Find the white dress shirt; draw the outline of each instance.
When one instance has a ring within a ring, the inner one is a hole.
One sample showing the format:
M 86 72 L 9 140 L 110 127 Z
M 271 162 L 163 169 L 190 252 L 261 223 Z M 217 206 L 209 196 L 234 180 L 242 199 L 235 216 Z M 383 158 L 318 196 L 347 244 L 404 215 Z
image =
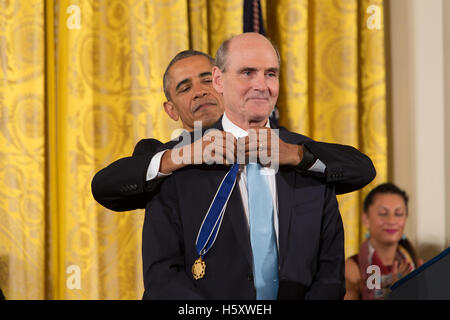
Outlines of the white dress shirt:
M 276 173 L 274 169 L 263 167 L 261 167 L 268 182 L 270 191 L 272 195 L 272 199 L 274 212 L 273 211 L 274 227 L 278 246 L 278 207 L 277 192 L 275 176 Z M 246 166 L 240 164 L 239 169 L 237 176 L 237 184 L 239 187 L 243 204 L 243 208 L 248 222 L 249 222 L 249 211 L 248 198 L 247 183 Z M 222 124 L 224 131 L 232 133 L 236 139 L 244 137 L 248 135 L 248 132 L 237 126 L 229 120 L 225 113 L 222 119 Z M 269 120 L 268 122 L 267 120 L 266 127 L 270 128 Z

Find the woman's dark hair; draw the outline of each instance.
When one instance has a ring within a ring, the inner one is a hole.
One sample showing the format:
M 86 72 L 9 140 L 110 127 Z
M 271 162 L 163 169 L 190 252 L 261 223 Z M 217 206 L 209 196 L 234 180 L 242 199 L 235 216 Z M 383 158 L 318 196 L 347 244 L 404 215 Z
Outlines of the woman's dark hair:
M 410 255 L 414 263 L 416 269 L 418 266 L 418 260 L 416 252 L 414 248 L 408 239 L 405 236 L 404 240 L 403 238 L 399 241 L 399 245 L 403 247 Z
M 398 195 L 402 197 L 405 203 L 406 211 L 408 214 L 408 202 L 409 198 L 405 191 L 402 190 L 392 183 L 384 183 L 379 185 L 370 191 L 364 200 L 363 207 L 363 211 L 367 213 L 368 212 L 368 208 L 373 204 L 375 197 L 378 194 L 394 194 Z
M 376 195 L 381 194 L 395 194 L 401 196 L 405 202 L 406 212 L 408 215 L 408 202 L 409 198 L 406 192 L 398 187 L 392 183 L 384 183 L 379 185 L 370 191 L 364 200 L 363 205 L 363 209 L 365 213 L 368 213 L 368 209 L 373 203 Z M 399 241 L 399 245 L 403 247 L 410 255 L 414 263 L 416 268 L 418 264 L 417 255 L 410 241 L 407 238 L 403 239 L 403 238 Z

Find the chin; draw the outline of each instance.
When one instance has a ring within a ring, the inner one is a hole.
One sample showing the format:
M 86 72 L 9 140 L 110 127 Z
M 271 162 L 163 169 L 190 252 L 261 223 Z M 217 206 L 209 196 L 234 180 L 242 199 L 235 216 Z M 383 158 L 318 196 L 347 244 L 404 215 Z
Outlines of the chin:
M 393 236 L 389 237 L 384 237 L 382 240 L 383 243 L 388 245 L 392 245 L 396 244 L 400 241 L 401 237 L 396 236 Z
M 198 120 L 203 120 L 207 118 L 217 118 L 224 113 L 223 108 L 221 108 L 218 106 L 209 106 L 207 107 L 203 107 L 197 110 L 194 114 L 194 115 L 197 119 Z
M 209 127 L 216 123 L 222 114 L 222 113 L 218 114 L 212 114 L 203 116 L 202 118 L 197 120 L 198 121 L 202 121 L 202 126 L 205 127 Z
M 259 122 L 268 119 L 270 115 L 270 112 L 265 111 L 261 110 L 258 110 L 254 112 L 249 112 L 249 116 L 248 118 L 252 121 Z
M 270 115 L 270 114 L 274 108 L 274 106 L 273 106 L 268 103 L 254 103 L 247 105 L 247 109 L 246 107 L 247 112 L 252 113 L 256 115 L 262 115 L 262 114 L 266 115 Z

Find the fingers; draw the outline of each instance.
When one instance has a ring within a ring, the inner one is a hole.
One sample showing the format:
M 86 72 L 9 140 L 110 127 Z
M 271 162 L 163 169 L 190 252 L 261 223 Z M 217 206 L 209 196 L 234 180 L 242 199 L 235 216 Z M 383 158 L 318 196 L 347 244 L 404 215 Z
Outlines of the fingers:
M 411 271 L 412 267 L 412 265 L 406 261 L 403 261 L 400 265 L 398 272 L 403 276 L 407 274 Z
M 278 149 L 273 147 L 274 136 L 272 130 L 264 127 L 265 128 L 253 128 L 248 131 L 249 133 L 248 137 L 243 138 L 244 151 L 246 160 L 246 162 L 258 162 L 263 165 L 268 165 L 274 161 L 274 156 L 278 155 Z
M 398 273 L 398 262 L 399 261 L 395 260 L 392 267 L 392 282 L 394 283 L 399 280 Z
M 248 130 L 248 136 L 236 139 L 232 133 L 216 130 L 208 131 L 201 139 L 194 142 L 192 147 L 194 163 L 219 164 L 231 164 L 235 163 L 244 164 L 251 162 L 257 162 L 264 166 L 271 165 L 278 162 L 280 153 L 279 148 L 279 137 L 269 128 L 252 128 Z M 197 154 L 200 150 L 200 156 Z
M 237 140 L 234 136 L 234 135 L 228 132 L 224 132 L 224 137 L 225 141 L 222 146 L 223 158 L 224 159 L 226 164 L 230 164 L 230 165 L 236 162 L 237 141 Z
M 399 261 L 395 260 L 392 267 L 392 273 L 395 274 L 398 272 L 398 262 Z
M 204 136 L 202 140 L 203 146 L 202 155 L 203 163 L 210 164 L 231 164 L 235 163 L 235 159 L 237 144 L 237 140 L 231 133 L 215 130 L 216 131 L 209 132 Z
M 412 271 L 412 265 L 406 261 L 402 261 L 399 265 L 399 263 L 396 259 L 393 264 L 392 271 L 392 281 L 395 282 L 397 281 Z

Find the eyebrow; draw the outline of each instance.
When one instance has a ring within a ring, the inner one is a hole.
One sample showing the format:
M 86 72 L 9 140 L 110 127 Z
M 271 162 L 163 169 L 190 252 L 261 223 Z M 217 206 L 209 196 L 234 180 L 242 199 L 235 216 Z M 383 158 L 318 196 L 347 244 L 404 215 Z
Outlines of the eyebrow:
M 208 76 L 212 76 L 212 73 L 210 72 L 203 72 L 199 74 L 199 76 L 200 78 Z
M 244 67 L 240 69 L 239 68 L 238 73 L 240 73 L 245 71 L 249 71 L 252 72 L 257 71 L 257 69 L 252 67 Z
M 279 68 L 273 67 L 266 70 L 266 71 L 270 72 L 274 72 L 279 73 Z
M 175 89 L 175 91 L 178 91 L 179 88 L 185 84 L 192 82 L 193 81 L 189 78 L 186 78 L 178 83 Z M 203 78 L 209 76 L 213 75 L 212 74 L 211 72 L 203 72 L 198 75 L 199 78 Z
M 252 72 L 257 71 L 257 68 L 249 67 L 244 67 L 238 70 L 239 74 L 240 73 L 244 71 L 248 71 Z M 265 72 L 274 72 L 278 73 L 279 72 L 279 68 L 273 67 L 267 69 L 265 69 Z
M 190 78 L 186 78 L 188 79 L 185 79 L 179 82 L 176 87 L 175 90 L 175 91 L 179 91 L 178 90 L 182 85 L 192 82 Z
M 387 210 L 385 211 L 390 211 L 390 210 L 389 208 L 382 205 L 378 208 L 380 209 Z M 396 211 L 405 209 L 402 207 L 395 207 L 393 210 Z

